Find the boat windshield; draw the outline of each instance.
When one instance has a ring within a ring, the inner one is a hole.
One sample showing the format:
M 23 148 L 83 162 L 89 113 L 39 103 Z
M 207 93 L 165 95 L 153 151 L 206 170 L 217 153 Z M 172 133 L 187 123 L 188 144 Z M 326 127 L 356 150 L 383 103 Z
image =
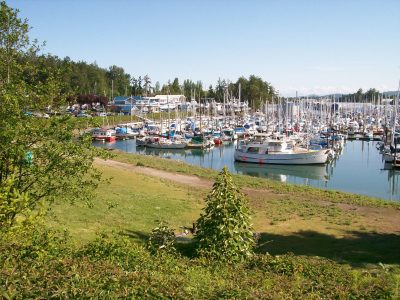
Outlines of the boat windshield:
M 259 148 L 257 147 L 249 147 L 247 150 L 248 153 L 258 153 L 259 152 Z

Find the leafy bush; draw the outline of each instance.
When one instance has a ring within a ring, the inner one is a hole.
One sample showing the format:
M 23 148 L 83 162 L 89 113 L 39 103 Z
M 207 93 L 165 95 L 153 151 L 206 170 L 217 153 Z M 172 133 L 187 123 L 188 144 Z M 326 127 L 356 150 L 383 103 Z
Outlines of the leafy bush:
M 20 193 L 14 186 L 14 181 L 12 177 L 8 179 L 0 182 L 0 230 L 4 231 L 7 230 L 15 224 L 17 215 L 22 215 L 25 217 L 31 216 L 31 211 L 29 207 L 29 199 L 27 193 Z
M 169 228 L 168 224 L 164 221 L 160 220 L 157 227 L 154 228 L 151 233 L 148 242 L 148 249 L 153 253 L 166 252 L 170 253 L 174 253 L 176 250 L 174 246 L 176 239 L 175 234 L 173 229 Z
M 392 270 L 357 271 L 329 260 L 320 258 L 310 258 L 291 255 L 276 256 L 268 255 L 254 255 L 244 263 L 224 264 L 202 258 L 189 259 L 185 257 L 172 255 L 165 252 L 159 256 L 151 255 L 147 249 L 118 234 L 100 234 L 97 239 L 80 248 L 76 248 L 63 233 L 52 232 L 40 227 L 33 228 L 11 231 L 0 236 L 0 297 L 28 299 L 35 298 L 103 298 L 115 299 L 138 298 L 213 299 L 221 298 L 282 299 L 388 299 L 396 297 L 396 287 L 399 283 L 399 276 Z
M 252 255 L 254 241 L 252 229 L 252 225 L 250 221 L 250 210 L 247 201 L 244 196 L 235 185 L 226 167 L 225 167 L 218 176 L 211 191 L 206 198 L 206 206 L 197 223 L 198 229 L 195 238 L 198 243 L 198 253 L 202 256 L 223 261 L 235 262 L 243 260 Z

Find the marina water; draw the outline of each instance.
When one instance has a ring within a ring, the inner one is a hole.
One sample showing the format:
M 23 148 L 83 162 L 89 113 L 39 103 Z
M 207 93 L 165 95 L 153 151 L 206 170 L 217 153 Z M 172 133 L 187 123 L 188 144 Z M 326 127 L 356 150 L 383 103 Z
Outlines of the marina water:
M 343 191 L 391 200 L 400 201 L 400 171 L 386 168 L 374 141 L 347 141 L 340 156 L 328 165 L 264 165 L 234 162 L 233 156 L 235 147 L 234 143 L 205 150 L 194 149 L 174 150 L 155 149 L 136 147 L 135 139 L 117 141 L 112 143 L 94 142 L 94 145 L 108 149 L 118 149 L 126 152 L 153 155 L 169 159 L 181 160 L 187 163 L 217 170 L 221 170 L 226 165 L 231 172 L 241 174 L 266 178 L 279 181 L 301 185 L 306 185 L 324 189 Z

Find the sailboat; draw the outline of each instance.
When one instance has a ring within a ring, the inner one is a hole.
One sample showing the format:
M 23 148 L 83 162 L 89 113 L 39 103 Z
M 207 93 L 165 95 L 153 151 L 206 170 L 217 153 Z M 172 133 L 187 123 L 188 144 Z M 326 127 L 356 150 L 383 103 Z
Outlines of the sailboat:
M 394 110 L 392 123 L 391 136 L 390 151 L 389 151 L 384 154 L 384 158 L 385 162 L 390 163 L 392 163 L 393 167 L 396 168 L 400 165 L 400 147 L 397 146 L 398 142 L 399 139 L 400 141 L 400 137 L 396 137 L 396 130 L 397 116 L 398 104 L 400 96 L 400 80 L 398 89 L 397 96 L 394 101 Z

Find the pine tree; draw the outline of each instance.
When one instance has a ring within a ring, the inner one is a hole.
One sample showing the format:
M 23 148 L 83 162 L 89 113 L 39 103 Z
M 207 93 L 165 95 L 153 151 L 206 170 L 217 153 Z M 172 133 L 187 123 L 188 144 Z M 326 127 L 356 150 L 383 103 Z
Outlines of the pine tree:
M 254 243 L 250 213 L 250 211 L 247 200 L 234 183 L 232 177 L 225 166 L 215 181 L 211 191 L 206 198 L 206 206 L 197 222 L 197 232 L 195 238 L 198 243 L 198 255 L 223 261 L 236 262 L 241 261 L 252 255 Z

